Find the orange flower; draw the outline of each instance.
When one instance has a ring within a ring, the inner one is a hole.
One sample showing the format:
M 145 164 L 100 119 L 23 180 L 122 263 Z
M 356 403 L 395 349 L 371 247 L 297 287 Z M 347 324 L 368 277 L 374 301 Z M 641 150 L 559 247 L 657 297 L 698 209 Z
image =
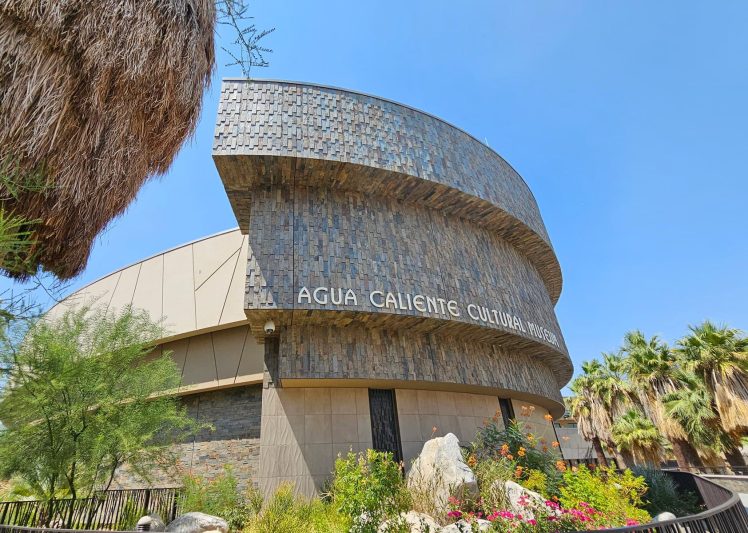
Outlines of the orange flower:
M 561 444 L 557 441 L 553 441 L 552 444 L 552 445 L 554 448 L 558 448 L 560 445 Z
M 508 454 L 506 457 L 508 458 L 506 459 L 513 460 L 514 458 L 512 454 Z
M 520 478 L 522 475 L 523 471 L 523 467 L 521 466 L 517 466 L 514 473 L 514 477 L 516 478 Z
M 560 472 L 565 472 L 567 469 L 565 462 L 561 460 L 557 460 L 559 461 L 556 461 L 556 466 L 557 470 L 562 471 Z
M 544 417 L 546 421 L 551 422 L 553 421 L 553 416 L 549 414 L 545 414 Z
M 468 458 L 467 463 L 470 467 L 475 467 L 476 463 L 477 465 L 477 460 L 475 456 L 472 454 L 470 454 Z
M 544 452 L 548 452 L 548 447 L 545 445 L 542 446 L 542 451 Z
M 517 456 L 523 457 L 526 455 L 526 451 L 524 447 L 520 447 L 517 453 L 519 455 Z

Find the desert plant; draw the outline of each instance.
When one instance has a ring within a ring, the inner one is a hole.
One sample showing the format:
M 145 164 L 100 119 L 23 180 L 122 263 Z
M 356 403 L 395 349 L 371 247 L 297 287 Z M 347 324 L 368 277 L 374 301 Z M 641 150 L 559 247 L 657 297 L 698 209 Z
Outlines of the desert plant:
M 155 343 L 163 334 L 161 326 L 149 318 L 148 313 L 127 308 L 117 313 L 85 307 L 64 313 L 60 318 L 39 320 L 16 334 L 4 337 L 0 346 L 0 357 L 8 380 L 0 398 L 0 417 L 4 425 L 0 433 L 0 473 L 7 477 L 16 476 L 25 480 L 38 493 L 49 499 L 55 498 L 61 487 L 65 487 L 73 499 L 110 486 L 119 468 L 125 465 L 147 481 L 154 469 L 174 464 L 170 444 L 199 430 L 202 426 L 189 417 L 176 398 L 161 393 L 178 387 L 181 374 L 168 353 L 152 358 Z
M 514 420 L 505 428 L 499 425 L 499 417 L 495 416 L 489 420 L 477 431 L 475 439 L 468 452 L 468 461 L 484 462 L 492 460 L 509 461 L 504 465 L 512 471 L 508 479 L 520 482 L 526 479 L 532 471 L 542 473 L 545 477 L 545 489 L 549 496 L 557 493 L 557 487 L 561 480 L 561 473 L 557 467 L 562 455 L 556 451 L 559 444 L 555 441 L 551 447 L 542 444 L 534 437 L 526 432 L 523 423 Z M 483 466 L 487 469 L 499 469 L 499 466 Z
M 701 511 L 697 496 L 692 492 L 679 490 L 672 477 L 660 470 L 641 466 L 632 468 L 634 475 L 643 477 L 647 486 L 647 490 L 643 497 L 644 508 L 653 516 L 664 512 L 670 512 L 678 516 L 683 516 L 697 513 Z
M 350 517 L 336 510 L 334 505 L 324 503 L 318 499 L 307 501 L 294 496 L 293 486 L 287 483 L 280 486 L 273 496 L 268 499 L 260 512 L 251 518 L 244 530 L 247 533 L 257 533 L 303 531 L 309 533 L 341 533 L 348 532 L 351 528 L 352 521 Z
M 604 518 L 606 523 L 595 523 L 600 526 L 621 525 L 632 519 L 640 523 L 650 521 L 649 513 L 641 509 L 642 503 L 642 497 L 647 488 L 644 478 L 634 475 L 629 469 L 622 472 L 603 467 L 591 470 L 584 466 L 580 466 L 567 470 L 563 476 L 563 483 L 560 488 L 560 502 L 565 509 L 576 509 L 590 505 L 599 512 L 600 519 Z
M 376 531 L 380 523 L 387 518 L 396 516 L 410 507 L 410 497 L 402 477 L 402 465 L 395 462 L 391 453 L 381 452 L 369 449 L 364 453 L 349 452 L 346 457 L 340 457 L 336 460 L 334 476 L 330 488 L 330 497 L 336 510 L 354 519 L 353 531 Z
M 238 487 L 238 482 L 230 466 L 225 466 L 223 473 L 210 480 L 194 475 L 186 476 L 183 481 L 183 489 L 179 507 L 186 512 L 202 512 L 224 518 L 232 531 L 240 530 L 249 522 L 250 518 L 259 512 L 262 506 L 262 495 L 256 488 L 250 487 L 243 496 Z
M 481 499 L 483 504 L 486 509 L 503 509 L 509 507 L 509 502 L 504 487 L 505 481 L 512 479 L 514 473 L 516 469 L 514 463 L 504 458 L 498 460 L 488 459 L 477 462 L 473 468 L 477 478 Z

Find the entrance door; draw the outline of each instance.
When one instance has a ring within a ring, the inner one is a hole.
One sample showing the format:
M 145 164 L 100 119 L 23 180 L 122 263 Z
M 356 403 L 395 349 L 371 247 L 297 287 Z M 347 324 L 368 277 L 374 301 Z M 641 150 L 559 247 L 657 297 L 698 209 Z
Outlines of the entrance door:
M 372 433 L 373 450 L 391 452 L 396 462 L 402 461 L 402 451 L 395 398 L 395 391 L 390 389 L 369 389 L 369 397 Z

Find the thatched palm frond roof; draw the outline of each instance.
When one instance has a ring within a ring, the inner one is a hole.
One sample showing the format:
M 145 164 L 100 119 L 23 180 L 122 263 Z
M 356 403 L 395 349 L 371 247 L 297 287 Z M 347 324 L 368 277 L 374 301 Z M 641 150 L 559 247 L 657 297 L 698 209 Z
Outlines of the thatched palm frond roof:
M 94 237 L 115 217 L 124 211 L 147 179 L 165 172 L 183 143 L 195 128 L 202 98 L 214 65 L 215 0 L 3 0 L 0 4 L 0 164 L 17 169 L 19 177 L 42 174 L 44 181 L 43 191 L 12 194 L 0 187 L 0 206 L 6 210 L 38 222 L 33 226 L 34 264 L 65 279 L 78 273 L 85 266 Z

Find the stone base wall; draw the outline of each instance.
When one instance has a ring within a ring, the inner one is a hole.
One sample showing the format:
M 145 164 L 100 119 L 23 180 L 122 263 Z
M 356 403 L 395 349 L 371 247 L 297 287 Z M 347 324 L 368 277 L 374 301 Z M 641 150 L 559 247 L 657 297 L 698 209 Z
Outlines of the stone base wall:
M 230 466 L 241 487 L 245 487 L 256 480 L 260 453 L 260 426 L 262 403 L 262 385 L 254 385 L 207 392 L 183 397 L 182 401 L 191 416 L 202 423 L 212 424 L 215 429 L 202 431 L 188 442 L 174 445 L 172 450 L 177 459 L 177 468 L 167 472 L 154 472 L 149 483 L 142 479 L 126 467 L 118 473 L 112 488 L 129 489 L 133 488 L 178 486 L 182 484 L 182 476 L 191 474 L 211 479 L 224 472 L 224 465 Z

